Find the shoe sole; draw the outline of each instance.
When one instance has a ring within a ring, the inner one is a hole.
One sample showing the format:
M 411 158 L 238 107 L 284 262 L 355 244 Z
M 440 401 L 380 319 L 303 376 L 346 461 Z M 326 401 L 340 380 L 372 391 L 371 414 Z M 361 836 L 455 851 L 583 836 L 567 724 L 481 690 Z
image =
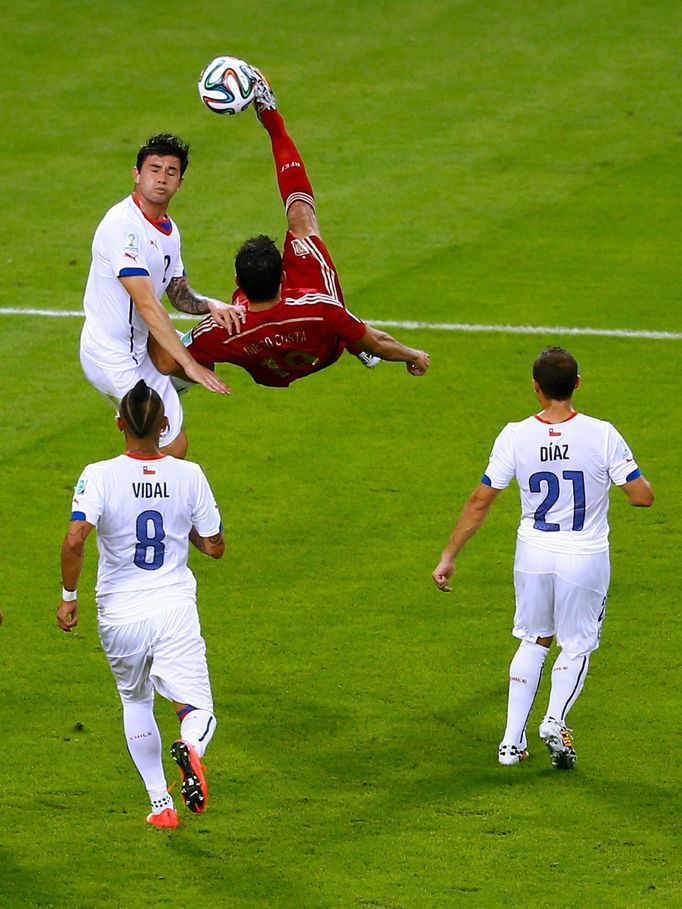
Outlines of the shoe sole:
M 565 770 L 569 770 L 574 768 L 577 756 L 573 748 L 568 749 L 561 737 L 554 734 L 550 734 L 542 739 L 550 754 L 553 766 L 557 769 Z
M 199 758 L 195 751 L 189 747 L 181 739 L 171 745 L 171 755 L 179 767 L 182 775 L 181 795 L 187 808 L 194 813 L 200 814 L 206 809 L 208 802 L 208 789 Z

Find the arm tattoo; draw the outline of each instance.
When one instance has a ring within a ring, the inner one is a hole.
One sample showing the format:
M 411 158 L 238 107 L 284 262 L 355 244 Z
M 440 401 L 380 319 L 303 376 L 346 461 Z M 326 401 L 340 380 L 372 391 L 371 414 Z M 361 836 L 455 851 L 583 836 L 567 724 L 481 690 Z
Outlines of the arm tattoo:
M 193 290 L 185 277 L 176 277 L 172 278 L 166 290 L 166 293 L 171 303 L 176 310 L 193 315 L 206 315 L 209 311 L 207 298 Z

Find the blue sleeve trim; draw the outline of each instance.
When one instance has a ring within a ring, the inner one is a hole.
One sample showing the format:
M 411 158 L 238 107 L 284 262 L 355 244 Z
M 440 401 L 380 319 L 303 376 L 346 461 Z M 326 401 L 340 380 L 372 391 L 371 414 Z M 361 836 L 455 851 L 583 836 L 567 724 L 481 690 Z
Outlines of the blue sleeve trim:
M 487 486 L 492 487 L 492 484 L 490 479 L 485 473 L 481 479 L 481 483 Z
M 71 521 L 79 520 L 86 521 L 87 519 L 85 513 L 80 511 L 73 511 L 71 514 Z
M 126 267 L 119 271 L 118 277 L 139 276 L 151 276 L 148 270 L 143 268 L 135 267 L 137 268 L 130 267 Z
M 641 476 L 641 469 L 637 468 L 627 476 L 625 481 L 626 483 L 636 479 Z

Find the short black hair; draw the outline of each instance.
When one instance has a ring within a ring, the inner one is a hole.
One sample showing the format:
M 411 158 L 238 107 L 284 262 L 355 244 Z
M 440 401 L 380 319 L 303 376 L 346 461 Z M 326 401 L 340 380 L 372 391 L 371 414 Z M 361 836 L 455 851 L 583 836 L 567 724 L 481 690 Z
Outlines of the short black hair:
M 130 433 L 140 439 L 148 437 L 159 433 L 165 412 L 162 400 L 157 392 L 140 379 L 133 388 L 126 393 L 121 401 L 119 412 L 122 420 Z
M 189 144 L 182 141 L 179 137 L 169 134 L 159 134 L 149 138 L 144 145 L 142 145 L 137 154 L 136 164 L 138 171 L 141 170 L 143 164 L 146 158 L 152 155 L 177 157 L 180 161 L 181 176 L 184 175 L 189 163 Z
M 271 300 L 276 296 L 281 282 L 282 272 L 282 257 L 274 241 L 266 235 L 260 235 L 246 240 L 238 251 L 235 260 L 235 269 L 239 284 L 250 302 L 266 302 Z
M 537 357 L 533 366 L 533 377 L 546 397 L 553 400 L 567 400 L 571 398 L 575 389 L 578 377 L 578 364 L 574 356 L 566 350 L 557 346 L 548 346 Z

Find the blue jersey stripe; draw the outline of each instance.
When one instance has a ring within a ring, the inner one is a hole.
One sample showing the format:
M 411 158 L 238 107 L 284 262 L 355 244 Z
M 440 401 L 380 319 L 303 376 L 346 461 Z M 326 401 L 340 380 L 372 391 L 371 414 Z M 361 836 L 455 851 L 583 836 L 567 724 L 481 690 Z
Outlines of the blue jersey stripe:
M 128 267 L 120 270 L 118 277 L 137 276 L 150 276 L 148 269 L 137 267 Z
M 77 520 L 81 520 L 83 521 L 87 520 L 84 512 L 78 511 L 73 511 L 71 514 L 71 521 Z
M 487 486 L 492 487 L 492 484 L 490 479 L 485 473 L 481 479 L 481 483 Z
M 631 481 L 641 476 L 641 469 L 637 468 L 626 477 L 626 483 Z

